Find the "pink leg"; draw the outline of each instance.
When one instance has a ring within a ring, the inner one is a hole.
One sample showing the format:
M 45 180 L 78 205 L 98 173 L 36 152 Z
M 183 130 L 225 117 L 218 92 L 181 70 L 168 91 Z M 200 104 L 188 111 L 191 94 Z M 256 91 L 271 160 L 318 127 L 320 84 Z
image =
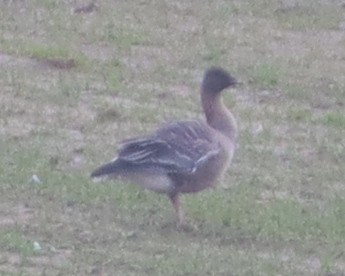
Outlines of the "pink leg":
M 177 224 L 178 228 L 183 227 L 185 225 L 185 221 L 184 214 L 181 208 L 180 203 L 179 196 L 180 195 L 176 194 L 172 196 L 170 196 L 170 199 L 174 208 L 176 212 L 177 218 Z

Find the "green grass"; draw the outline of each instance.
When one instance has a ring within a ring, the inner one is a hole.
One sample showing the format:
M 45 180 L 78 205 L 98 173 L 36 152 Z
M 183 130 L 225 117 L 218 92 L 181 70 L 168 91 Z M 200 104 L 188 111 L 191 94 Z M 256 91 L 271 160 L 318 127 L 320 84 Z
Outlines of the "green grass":
M 288 114 L 288 116 L 291 121 L 300 122 L 308 122 L 312 120 L 313 115 L 310 110 L 302 109 L 298 109 L 292 108 Z
M 254 73 L 253 77 L 255 82 L 262 88 L 270 88 L 275 86 L 278 84 L 280 76 L 279 68 L 275 66 L 266 64 L 261 64 L 263 65 L 259 65 L 254 69 Z
M 78 4 L 39 0 L 31 2 L 11 1 L 0 3 L 0 149 L 0 275 L 327 275 L 341 275 L 345 273 L 344 252 L 345 243 L 344 134 L 344 51 L 342 34 L 338 27 L 342 20 L 341 1 L 301 1 L 297 4 L 265 0 L 229 2 L 220 0 L 202 4 L 195 0 L 153 3 L 146 1 L 125 2 L 102 1 L 92 13 L 72 13 Z M 101 163 L 114 158 L 120 140 L 152 131 L 160 122 L 200 116 L 199 85 L 204 69 L 212 65 L 219 65 L 229 69 L 244 85 L 226 93 L 224 101 L 234 111 L 241 130 L 238 148 L 231 168 L 217 187 L 196 195 L 183 195 L 182 200 L 188 219 L 195 229 L 190 232 L 176 231 L 174 211 L 167 197 L 142 190 L 136 186 L 118 182 L 94 183 L 89 179 L 90 172 Z M 47 60 L 74 60 L 76 67 L 60 68 L 45 64 Z M 41 251 L 34 250 L 35 240 L 43 247 Z M 35 174 L 42 182 L 32 181 Z
M 84 54 L 75 52 L 67 47 L 63 46 L 52 46 L 44 44 L 38 44 L 18 41 L 18 45 L 14 46 L 11 42 L 7 41 L 3 41 L 1 44 L 0 49 L 5 53 L 11 54 L 22 57 L 27 57 L 41 61 L 55 61 L 60 63 L 70 61 L 71 65 L 68 67 L 73 67 L 78 66 L 82 68 L 87 68 L 90 64 L 89 60 Z
M 17 252 L 24 256 L 29 256 L 33 254 L 34 254 L 34 242 L 27 239 L 24 235 L 15 231 L 1 231 L 0 236 L 0 247 L 5 250 L 7 250 L 13 252 Z
M 291 2 L 291 5 L 282 6 L 277 8 L 276 12 L 276 20 L 284 27 L 291 30 L 303 31 L 314 30 L 327 30 L 339 28 L 338 27 L 342 20 L 341 15 L 341 8 L 339 4 L 329 3 L 323 4 L 317 3 L 317 1 L 312 2 L 308 1 L 311 3 L 295 3 Z
M 115 43 L 120 46 L 125 48 L 129 48 L 133 46 L 144 44 L 148 41 L 148 36 L 142 33 L 137 33 L 117 28 L 115 24 L 110 24 L 106 26 L 105 27 L 105 31 L 102 37 L 100 38 L 111 43 Z
M 326 125 L 332 126 L 338 128 L 344 128 L 345 126 L 345 116 L 343 113 L 339 112 L 329 112 L 324 116 L 323 121 Z

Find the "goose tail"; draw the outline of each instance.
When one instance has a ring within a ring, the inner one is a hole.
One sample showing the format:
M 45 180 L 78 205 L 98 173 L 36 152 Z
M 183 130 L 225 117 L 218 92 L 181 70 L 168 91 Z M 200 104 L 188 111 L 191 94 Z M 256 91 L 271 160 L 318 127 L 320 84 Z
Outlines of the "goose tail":
M 119 165 L 116 159 L 114 161 L 107 163 L 99 167 L 92 172 L 90 176 L 96 182 L 108 179 L 113 176 L 117 174 L 119 171 Z

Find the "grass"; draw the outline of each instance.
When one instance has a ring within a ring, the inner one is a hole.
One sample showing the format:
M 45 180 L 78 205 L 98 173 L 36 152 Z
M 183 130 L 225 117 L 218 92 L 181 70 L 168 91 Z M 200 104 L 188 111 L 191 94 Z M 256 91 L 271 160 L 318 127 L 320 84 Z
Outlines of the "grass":
M 254 79 L 258 86 L 262 88 L 268 88 L 276 86 L 278 84 L 280 76 L 279 69 L 276 67 L 271 65 L 265 64 L 260 64 L 255 68 L 254 73 Z
M 343 33 L 338 28 L 342 22 L 340 1 L 300 1 L 297 5 L 282 1 L 236 1 L 230 4 L 222 0 L 201 4 L 195 0 L 152 3 L 144 0 L 136 3 L 103 1 L 90 13 L 73 13 L 78 4 L 63 2 L 37 0 L 30 2 L 12 1 L 0 3 L 0 86 L 0 223 L 0 275 L 343 275 L 345 271 L 344 254 L 345 239 L 344 138 L 344 64 Z M 225 102 L 234 111 L 241 130 L 238 148 L 231 168 L 216 188 L 196 195 L 185 195 L 182 200 L 189 219 L 196 229 L 190 232 L 176 231 L 174 211 L 167 198 L 124 183 L 93 184 L 89 178 L 90 171 L 101 163 L 114 157 L 119 140 L 151 131 L 162 121 L 198 117 L 200 111 L 198 89 L 203 70 L 210 65 L 222 65 L 245 84 L 225 96 Z M 73 59 L 73 66 L 54 66 L 56 60 L 65 62 Z M 35 241 L 41 245 L 42 251 L 35 250 Z
M 284 6 L 278 7 L 275 13 L 277 14 L 276 18 L 279 23 L 284 27 L 291 30 L 302 31 L 307 31 L 313 29 L 317 30 L 334 29 L 338 28 L 339 23 L 341 19 L 341 8 L 333 3 L 316 3 L 319 1 L 305 1 L 305 3 L 291 3 Z
M 0 244 L 3 249 L 10 251 L 18 252 L 23 255 L 26 256 L 32 255 L 34 252 L 34 247 L 33 243 L 28 240 L 21 234 L 17 232 L 13 231 L 2 231 L 1 235 Z
M 329 113 L 325 115 L 323 120 L 326 125 L 332 126 L 337 128 L 341 128 L 345 127 L 345 117 L 343 113 L 339 112 L 329 112 Z
M 66 47 L 60 46 L 52 46 L 41 44 L 32 44 L 25 42 L 19 42 L 19 45 L 14 48 L 10 42 L 2 42 L 2 51 L 5 53 L 12 54 L 17 56 L 28 57 L 34 60 L 41 62 L 45 62 L 52 67 L 67 69 L 79 66 L 79 67 L 84 68 L 90 65 L 89 61 L 86 56 L 80 53 L 74 52 Z

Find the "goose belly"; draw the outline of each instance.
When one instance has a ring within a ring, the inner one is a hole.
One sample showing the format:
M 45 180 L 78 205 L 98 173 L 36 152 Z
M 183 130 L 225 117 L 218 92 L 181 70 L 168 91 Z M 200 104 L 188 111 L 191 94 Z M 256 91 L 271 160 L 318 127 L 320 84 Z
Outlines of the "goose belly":
M 181 183 L 179 188 L 179 192 L 184 193 L 190 193 L 197 192 L 216 185 L 220 178 L 221 179 L 225 172 L 228 168 L 233 154 L 232 152 L 228 152 L 222 156 L 209 161 L 203 166 L 197 169 L 194 173 L 190 175 Z
M 167 175 L 162 173 L 142 172 L 134 172 L 136 173 L 131 172 L 130 174 L 124 174 L 119 177 L 131 183 L 136 184 L 146 189 L 154 191 L 160 193 L 170 193 L 174 188 L 174 186 L 171 180 Z

